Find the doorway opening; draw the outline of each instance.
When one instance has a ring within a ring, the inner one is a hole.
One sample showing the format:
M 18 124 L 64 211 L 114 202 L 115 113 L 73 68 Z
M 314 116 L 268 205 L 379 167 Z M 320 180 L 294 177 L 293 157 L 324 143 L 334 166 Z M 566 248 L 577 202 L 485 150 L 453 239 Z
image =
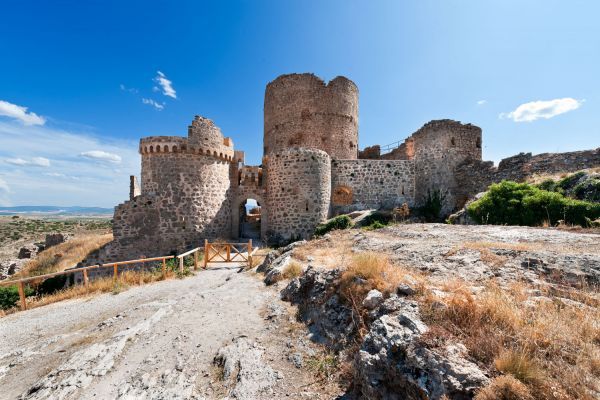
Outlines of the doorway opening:
M 257 200 L 249 198 L 241 203 L 240 208 L 240 233 L 239 231 L 240 238 L 255 239 L 260 239 L 261 235 L 261 206 Z

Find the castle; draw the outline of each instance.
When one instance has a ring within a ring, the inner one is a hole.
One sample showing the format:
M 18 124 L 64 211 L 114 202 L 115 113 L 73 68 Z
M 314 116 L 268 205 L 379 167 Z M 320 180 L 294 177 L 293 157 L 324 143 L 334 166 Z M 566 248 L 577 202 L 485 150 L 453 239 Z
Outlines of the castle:
M 260 237 L 267 242 L 284 242 L 293 238 L 309 238 L 318 224 L 335 215 L 361 209 L 390 209 L 406 203 L 411 207 L 419 205 L 430 190 L 443 190 L 446 194 L 444 209 L 446 213 L 462 206 L 469 197 L 501 178 L 521 179 L 535 171 L 573 170 L 600 165 L 600 149 L 559 155 L 548 154 L 536 156 L 524 154 L 502 161 L 496 169 L 491 162 L 482 162 L 482 132 L 479 127 L 450 120 L 431 121 L 389 152 L 382 155 L 379 145 L 358 151 L 358 87 L 346 77 L 338 77 L 327 83 L 312 74 L 282 75 L 267 85 L 264 103 L 264 150 L 262 166 L 244 165 L 244 151 L 235 150 L 232 138 L 225 137 L 211 120 L 196 115 L 189 128 L 187 136 L 154 136 L 141 139 L 139 149 L 141 156 L 141 185 L 131 176 L 130 199 L 115 208 L 113 232 L 114 240 L 104 250 L 103 259 L 118 259 L 166 254 L 197 246 L 205 239 L 234 239 L 240 237 L 247 213 L 247 199 L 255 199 L 260 209 Z

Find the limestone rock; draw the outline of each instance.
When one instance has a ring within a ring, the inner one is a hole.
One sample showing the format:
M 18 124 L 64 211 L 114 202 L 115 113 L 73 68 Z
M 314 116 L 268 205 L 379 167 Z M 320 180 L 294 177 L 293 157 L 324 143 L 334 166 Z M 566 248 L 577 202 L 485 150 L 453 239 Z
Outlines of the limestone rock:
M 313 335 L 312 339 L 326 344 L 335 350 L 342 349 L 352 338 L 356 330 L 355 322 L 352 317 L 352 311 L 339 297 L 332 289 L 339 279 L 341 271 L 336 269 L 323 271 L 319 271 L 309 266 L 303 275 L 292 280 L 281 292 L 282 299 L 298 305 L 300 319 L 308 325 Z
M 401 308 L 397 313 L 384 315 L 372 323 L 370 329 L 356 358 L 355 379 L 360 397 L 372 399 L 440 399 L 444 396 L 451 398 L 471 398 L 477 389 L 488 382 L 487 376 L 473 363 L 466 359 L 466 349 L 460 344 L 447 346 L 443 351 L 429 349 L 423 346 L 418 339 L 428 329 L 420 319 L 418 306 L 416 302 L 398 298 Z
M 229 391 L 229 396 L 241 400 L 247 399 L 250 400 L 256 399 L 258 395 L 265 392 L 275 384 L 278 374 L 269 366 L 262 361 L 263 349 L 245 337 L 237 337 L 230 345 L 220 348 L 214 360 L 215 364 L 223 369 L 223 381 L 224 385 Z
M 384 301 L 383 294 L 379 291 L 375 289 L 371 289 L 373 290 L 370 290 L 365 298 L 362 303 L 363 306 L 368 309 L 371 310 L 375 308 L 381 304 Z

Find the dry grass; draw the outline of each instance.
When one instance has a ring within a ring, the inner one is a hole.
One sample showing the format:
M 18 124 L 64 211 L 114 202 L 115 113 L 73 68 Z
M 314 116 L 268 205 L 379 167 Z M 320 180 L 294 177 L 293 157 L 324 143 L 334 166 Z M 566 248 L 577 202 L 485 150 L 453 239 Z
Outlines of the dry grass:
M 449 294 L 442 298 L 430 294 L 422 297 L 424 303 L 423 312 L 429 324 L 440 326 L 465 344 L 474 358 L 491 369 L 511 376 L 526 385 L 535 399 L 558 398 L 569 398 L 592 399 L 600 393 L 600 312 L 598 308 L 566 304 L 557 299 L 535 302 L 527 295 L 529 287 L 523 284 L 515 284 L 505 289 L 491 283 L 475 296 L 467 283 L 457 281 L 443 286 Z M 485 389 L 480 399 L 500 399 L 509 397 L 491 397 L 490 390 Z M 497 384 L 508 390 L 506 381 L 495 382 L 491 385 Z M 434 306 L 434 302 L 443 303 L 445 307 Z
M 95 235 L 88 235 L 76 237 L 68 241 L 52 247 L 40 253 L 36 259 L 30 261 L 19 274 L 15 275 L 15 279 L 21 278 L 29 276 L 34 276 L 61 271 L 73 266 L 85 259 L 89 254 L 105 245 L 112 240 L 112 234 L 97 234 Z
M 118 294 L 132 286 L 138 286 L 163 280 L 161 272 L 139 271 L 127 271 L 120 274 L 117 282 L 114 282 L 112 276 L 91 280 L 88 289 L 83 285 L 78 285 L 72 286 L 49 295 L 36 298 L 28 298 L 28 308 L 34 308 L 61 301 L 69 299 L 83 297 L 97 294 L 110 292 L 114 294 Z M 178 275 L 168 269 L 166 279 L 174 278 Z
M 352 255 L 351 249 L 353 243 L 349 235 L 342 231 L 332 231 L 330 233 L 332 240 L 321 239 L 313 240 L 302 246 L 295 248 L 292 255 L 298 260 L 304 262 L 308 261 L 310 256 L 315 264 L 327 268 L 339 268 L 348 263 Z
M 284 279 L 292 279 L 297 277 L 301 275 L 303 271 L 303 268 L 301 264 L 297 262 L 292 260 L 288 264 L 282 271 L 282 275 Z
M 479 391 L 475 397 L 475 400 L 532 400 L 534 399 L 528 387 L 518 380 L 509 375 L 506 375 L 497 377 L 486 387 Z

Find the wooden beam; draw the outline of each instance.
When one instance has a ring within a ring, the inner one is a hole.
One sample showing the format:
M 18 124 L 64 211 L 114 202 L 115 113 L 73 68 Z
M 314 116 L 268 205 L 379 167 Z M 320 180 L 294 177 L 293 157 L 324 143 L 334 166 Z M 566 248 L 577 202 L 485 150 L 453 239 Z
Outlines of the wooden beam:
M 205 245 L 203 261 L 203 266 L 205 270 L 207 268 L 209 253 L 209 244 L 207 239 L 205 239 Z
M 162 260 L 162 278 L 165 279 L 166 279 L 166 260 L 164 257 Z
M 27 309 L 26 298 L 25 299 L 24 285 L 22 281 L 20 281 L 18 285 L 18 290 L 20 298 L 21 308 L 21 310 L 25 310 Z

